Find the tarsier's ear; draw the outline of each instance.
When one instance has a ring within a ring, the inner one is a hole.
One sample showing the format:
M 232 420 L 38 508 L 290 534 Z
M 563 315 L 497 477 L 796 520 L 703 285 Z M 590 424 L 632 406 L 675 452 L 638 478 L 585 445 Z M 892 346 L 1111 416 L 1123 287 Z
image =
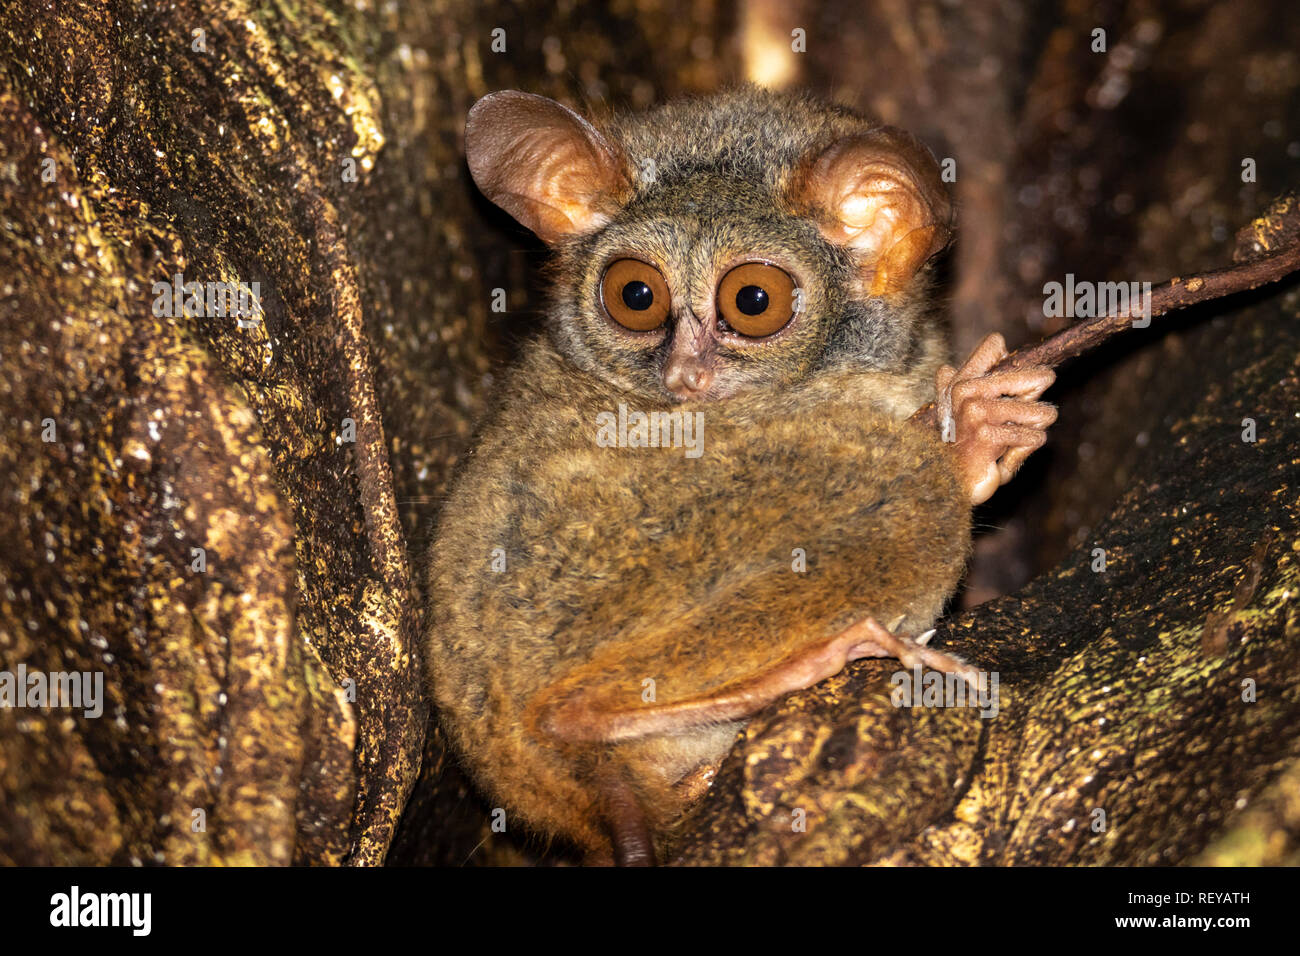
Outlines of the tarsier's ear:
M 827 241 L 851 248 L 871 275 L 870 294 L 890 295 L 904 290 L 922 265 L 946 246 L 951 235 L 952 206 L 937 163 L 927 148 L 907 132 L 887 126 L 840 140 L 808 156 L 791 181 L 790 198 L 814 217 Z
M 549 244 L 591 231 L 604 224 L 630 195 L 629 170 L 620 150 L 577 113 L 548 98 L 516 91 L 504 91 L 483 96 L 471 109 L 466 124 L 466 154 L 471 174 L 484 195 Z

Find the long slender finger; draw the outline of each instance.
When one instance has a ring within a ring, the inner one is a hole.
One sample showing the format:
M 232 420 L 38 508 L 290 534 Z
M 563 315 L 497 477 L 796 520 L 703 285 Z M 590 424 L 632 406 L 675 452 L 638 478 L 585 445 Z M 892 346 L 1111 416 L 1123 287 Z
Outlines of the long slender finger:
M 989 499 L 1014 473 L 1028 455 L 1046 442 L 1045 430 L 1025 425 L 984 423 L 977 428 L 974 436 L 957 449 L 959 467 L 972 503 L 978 505 Z M 1014 457 L 1006 458 L 1014 452 Z
M 1026 425 L 985 423 L 979 427 L 976 434 L 976 442 L 986 448 L 1000 448 L 999 453 L 991 458 L 1000 458 L 1006 450 L 1017 447 L 1023 447 L 1034 451 L 1046 443 L 1046 434 L 1043 430 Z
M 983 422 L 994 424 L 1012 423 L 1044 428 L 1055 422 L 1058 414 L 1056 407 L 1048 403 L 1028 402 L 1016 399 L 986 399 L 970 399 L 962 408 L 964 418 L 975 415 Z
M 1033 401 L 1055 382 L 1055 373 L 1049 368 L 1033 367 L 1025 369 L 1016 369 L 956 382 L 951 388 L 954 404 L 959 406 L 970 397 L 1012 397 Z
M 1008 355 L 1004 338 L 999 333 L 992 333 L 985 337 L 961 366 L 959 377 L 964 378 L 982 376 Z

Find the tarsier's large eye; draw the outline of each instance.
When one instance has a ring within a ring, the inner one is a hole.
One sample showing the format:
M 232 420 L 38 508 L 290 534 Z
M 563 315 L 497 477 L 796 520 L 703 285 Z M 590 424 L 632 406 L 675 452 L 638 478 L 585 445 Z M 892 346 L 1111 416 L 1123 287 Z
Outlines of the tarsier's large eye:
M 642 261 L 628 258 L 616 260 L 606 269 L 601 286 L 601 297 L 605 310 L 615 322 L 633 331 L 651 331 L 661 326 L 667 318 L 670 306 L 670 294 L 662 274 L 654 267 Z
M 729 271 L 722 279 L 717 292 L 717 307 L 720 317 L 736 332 L 749 337 L 764 337 L 775 333 L 788 324 L 794 314 L 795 298 L 795 282 L 787 273 L 777 266 L 756 262 L 740 264 Z

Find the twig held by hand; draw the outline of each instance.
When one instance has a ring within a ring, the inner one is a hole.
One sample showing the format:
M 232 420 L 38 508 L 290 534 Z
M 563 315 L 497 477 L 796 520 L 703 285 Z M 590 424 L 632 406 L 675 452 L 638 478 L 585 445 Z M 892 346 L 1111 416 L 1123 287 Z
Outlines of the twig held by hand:
M 1285 239 L 1285 243 L 1277 253 L 1187 278 L 1175 277 L 1153 289 L 1150 296 L 1149 317 L 1153 318 L 1193 305 L 1249 290 L 1277 281 L 1300 269 L 1300 202 L 1293 194 L 1275 200 L 1267 215 L 1242 229 L 1238 235 L 1239 255 L 1249 238 L 1260 236 L 1262 225 Z M 1011 353 L 992 369 L 989 374 L 1034 365 L 1054 368 L 1100 344 L 1116 333 L 1130 327 L 1134 316 L 1130 308 L 1077 323 L 1034 345 Z M 915 420 L 938 424 L 935 409 L 932 402 L 913 415 Z

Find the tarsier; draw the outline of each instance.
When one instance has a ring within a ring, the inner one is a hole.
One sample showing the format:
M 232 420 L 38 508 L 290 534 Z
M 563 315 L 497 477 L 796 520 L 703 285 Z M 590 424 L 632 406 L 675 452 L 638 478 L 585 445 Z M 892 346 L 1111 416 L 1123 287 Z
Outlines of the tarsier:
M 925 644 L 926 632 L 955 588 L 969 554 L 971 506 L 988 498 L 1043 441 L 1056 410 L 1037 400 L 1055 377 L 1045 365 L 993 371 L 1007 353 L 1000 337 L 988 337 L 959 369 L 949 366 L 926 266 L 951 238 L 952 207 L 933 155 L 909 134 L 811 98 L 746 87 L 593 124 L 555 101 L 514 91 L 488 95 L 472 108 L 465 132 L 469 169 L 482 192 L 552 247 L 554 273 L 546 327 L 507 377 L 442 515 L 431 553 L 425 648 L 435 700 L 450 737 L 485 793 L 534 832 L 569 840 L 595 861 L 649 864 L 750 716 L 779 697 L 827 678 L 855 659 L 884 656 L 974 678 L 964 662 Z M 692 457 L 680 445 L 690 424 L 700 446 Z M 932 401 L 938 416 L 915 414 Z

